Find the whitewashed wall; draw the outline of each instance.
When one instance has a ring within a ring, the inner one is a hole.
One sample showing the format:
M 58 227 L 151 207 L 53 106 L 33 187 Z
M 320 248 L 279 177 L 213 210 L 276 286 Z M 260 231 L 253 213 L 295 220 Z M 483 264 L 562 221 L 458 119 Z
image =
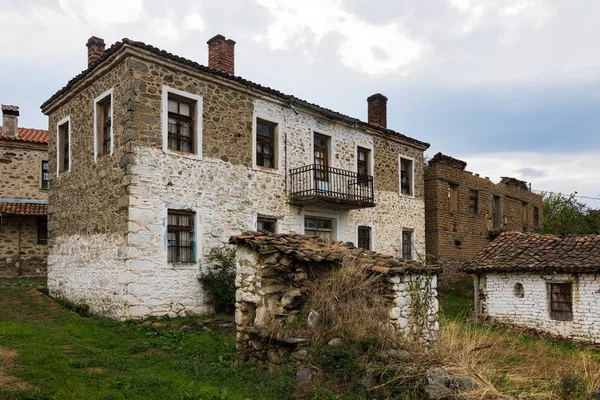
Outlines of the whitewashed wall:
M 480 288 L 484 296 L 482 303 L 485 314 L 501 322 L 532 328 L 538 328 L 553 334 L 576 340 L 600 343 L 600 292 L 600 277 L 595 274 L 575 274 L 489 273 L 480 281 Z M 547 283 L 572 282 L 573 310 L 573 321 L 558 321 L 550 319 L 548 303 Z M 515 297 L 514 288 L 516 283 L 522 283 L 524 290 L 524 298 Z

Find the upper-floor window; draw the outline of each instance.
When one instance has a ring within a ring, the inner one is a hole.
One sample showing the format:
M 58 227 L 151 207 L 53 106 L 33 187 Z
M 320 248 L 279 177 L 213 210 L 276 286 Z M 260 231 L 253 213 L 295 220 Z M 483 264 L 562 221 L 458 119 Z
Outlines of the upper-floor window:
M 478 206 L 479 198 L 479 192 L 476 190 L 470 189 L 469 194 L 469 210 L 471 214 L 476 215 L 478 214 L 478 210 L 479 204 Z
M 95 125 L 94 129 L 95 135 L 95 159 L 96 159 L 105 155 L 111 155 L 113 150 L 113 112 L 112 101 L 113 93 L 112 89 L 95 98 L 94 105 Z
M 325 240 L 329 241 L 334 240 L 333 221 L 332 219 L 319 218 L 313 217 L 305 217 L 304 224 L 304 231 L 306 235 L 318 236 Z
M 276 233 L 277 221 L 277 219 L 275 218 L 261 216 L 257 216 L 257 226 L 256 230 L 259 232 L 265 231 L 267 232 Z
M 357 172 L 359 176 L 365 176 L 369 175 L 370 169 L 369 167 L 370 150 L 362 147 L 357 147 Z
M 194 223 L 194 213 L 190 211 L 172 210 L 168 210 L 168 224 L 167 228 L 168 236 L 168 242 L 167 257 L 169 263 L 191 263 L 195 262 L 195 246 Z
M 400 160 L 400 193 L 407 195 L 413 195 L 413 160 L 401 157 Z
M 47 218 L 43 217 L 41 217 L 37 219 L 37 243 L 40 244 L 47 244 L 48 237 L 47 224 Z
M 497 229 L 501 228 L 501 209 L 500 198 L 501 197 L 493 195 L 492 210 L 492 215 L 493 229 Z
M 538 227 L 539 225 L 539 208 L 536 206 L 534 206 L 533 209 L 533 221 L 534 227 Z
M 458 185 L 449 182 L 448 187 L 448 194 L 449 210 L 453 212 L 459 211 L 458 210 Z
M 41 188 L 44 189 L 48 189 L 49 179 L 49 164 L 48 160 L 43 160 L 41 163 Z
M 202 146 L 201 124 L 202 112 L 202 97 L 200 96 L 165 86 L 163 86 L 163 113 L 162 118 L 163 150 L 167 153 L 176 154 L 189 158 L 200 159 Z
M 371 237 L 372 237 L 371 233 L 372 233 L 371 227 L 367 226 L 360 226 L 359 225 L 357 234 L 358 238 L 357 239 L 358 245 L 357 247 L 367 250 L 371 250 Z
M 403 230 L 402 233 L 402 258 L 407 260 L 411 260 L 413 259 L 412 254 L 412 249 L 413 245 L 412 241 L 413 231 L 411 230 Z
M 314 132 L 313 143 L 313 147 L 315 170 L 315 179 L 322 182 L 328 182 L 329 162 L 329 149 L 330 141 L 328 136 L 322 135 Z
M 57 172 L 69 172 L 71 165 L 71 160 L 70 158 L 71 154 L 70 141 L 71 137 L 70 130 L 71 130 L 70 123 L 70 117 L 67 117 L 59 122 L 57 125 Z
M 522 202 L 522 224 L 524 225 L 528 225 L 528 205 L 526 202 Z
M 260 119 L 257 119 L 256 128 L 256 165 L 265 168 L 276 168 L 276 130 L 277 124 Z

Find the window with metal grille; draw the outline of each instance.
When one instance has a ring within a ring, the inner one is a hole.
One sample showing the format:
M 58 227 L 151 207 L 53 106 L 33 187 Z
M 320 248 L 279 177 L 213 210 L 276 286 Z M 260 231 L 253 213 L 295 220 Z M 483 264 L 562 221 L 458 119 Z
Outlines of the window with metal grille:
M 112 119 L 112 112 L 111 95 L 108 95 L 107 97 L 97 103 L 97 127 L 96 131 L 98 136 L 97 139 L 97 151 L 99 156 L 110 154 L 112 137 L 111 133 Z
M 47 228 L 47 219 L 45 218 L 38 218 L 37 221 L 37 243 L 40 244 L 47 244 L 48 233 Z
M 572 283 L 548 283 L 550 318 L 554 320 L 565 321 L 573 321 L 572 302 Z
M 64 124 L 60 125 L 58 129 L 59 143 L 58 149 L 60 154 L 58 156 L 59 172 L 69 171 L 69 165 L 70 167 L 69 150 L 70 145 L 69 140 L 69 122 L 65 122 Z
M 258 119 L 257 121 L 256 134 L 256 165 L 267 168 L 275 168 L 276 156 L 276 128 L 277 124 Z
M 413 231 L 407 230 L 403 230 L 402 235 L 402 258 L 408 260 L 412 260 L 412 241 Z
M 371 227 L 365 226 L 359 226 L 358 229 L 358 247 L 366 250 L 370 250 L 371 248 Z
M 400 179 L 401 193 L 407 195 L 412 195 L 413 193 L 412 182 L 413 178 L 412 177 L 412 172 L 413 168 L 412 160 L 401 158 L 400 163 L 401 174 Z
M 41 164 L 41 188 L 44 189 L 48 189 L 49 175 L 49 164 L 47 160 L 43 160 Z
M 539 208 L 535 206 L 533 208 L 533 221 L 534 227 L 538 227 L 539 225 Z
M 194 153 L 194 117 L 193 113 L 194 107 L 194 102 L 170 95 L 169 93 L 168 104 L 168 149 L 188 153 Z
M 479 191 L 471 189 L 470 188 L 469 195 L 469 210 L 471 214 L 476 215 L 478 214 L 478 203 Z
M 305 234 L 308 235 L 318 236 L 325 240 L 329 241 L 333 240 L 333 220 L 329 219 L 318 218 L 312 217 L 305 217 L 304 224 L 305 230 Z
M 272 233 L 276 233 L 276 227 L 277 221 L 275 218 L 271 218 L 259 216 L 257 218 L 257 231 L 261 232 L 264 231 L 270 232 Z
M 169 210 L 168 213 L 168 263 L 191 263 L 195 262 L 195 248 L 194 225 L 194 213 L 189 211 Z

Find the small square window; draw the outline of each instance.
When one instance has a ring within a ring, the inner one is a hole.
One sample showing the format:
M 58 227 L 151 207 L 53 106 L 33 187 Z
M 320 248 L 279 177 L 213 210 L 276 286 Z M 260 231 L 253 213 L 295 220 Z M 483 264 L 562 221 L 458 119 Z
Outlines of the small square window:
M 258 216 L 257 219 L 257 231 L 260 232 L 265 231 L 267 232 L 276 233 L 277 221 L 277 219 L 273 218 Z
M 405 158 L 400 158 L 400 189 L 401 194 L 408 195 L 413 195 L 413 161 Z
M 359 226 L 358 229 L 358 247 L 367 250 L 371 250 L 371 239 L 372 235 L 371 234 L 372 230 L 371 227 L 367 226 Z
M 194 263 L 196 258 L 196 249 L 194 223 L 195 213 L 190 211 L 174 210 L 168 210 L 168 224 L 167 228 L 168 240 L 168 263 Z
M 462 239 L 454 239 L 454 246 L 457 247 L 462 247 Z
M 260 119 L 257 119 L 256 130 L 256 165 L 265 168 L 276 168 L 277 147 L 276 134 L 277 124 Z

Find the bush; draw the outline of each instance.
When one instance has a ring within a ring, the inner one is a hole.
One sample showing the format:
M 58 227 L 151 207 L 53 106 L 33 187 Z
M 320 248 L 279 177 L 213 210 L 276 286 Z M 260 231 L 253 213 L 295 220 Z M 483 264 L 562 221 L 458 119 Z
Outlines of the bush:
M 236 274 L 235 249 L 224 247 L 214 248 L 210 249 L 207 260 L 213 266 L 199 277 L 200 282 L 207 293 L 216 314 L 233 314 L 235 310 L 235 280 Z

